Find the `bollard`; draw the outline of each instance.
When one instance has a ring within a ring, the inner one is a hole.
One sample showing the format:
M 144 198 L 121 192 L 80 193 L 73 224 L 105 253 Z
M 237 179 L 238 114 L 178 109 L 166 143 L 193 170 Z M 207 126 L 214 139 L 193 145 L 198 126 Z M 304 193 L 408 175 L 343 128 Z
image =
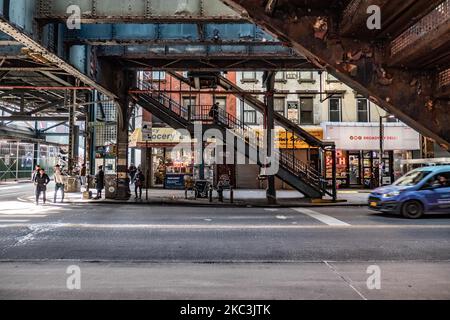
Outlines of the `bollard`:
M 219 186 L 217 190 L 219 198 L 219 202 L 223 202 L 224 201 L 223 196 L 223 188 Z
M 209 187 L 209 202 L 213 202 L 213 188 L 211 184 Z
M 232 187 L 230 187 L 230 203 L 234 203 L 234 192 Z

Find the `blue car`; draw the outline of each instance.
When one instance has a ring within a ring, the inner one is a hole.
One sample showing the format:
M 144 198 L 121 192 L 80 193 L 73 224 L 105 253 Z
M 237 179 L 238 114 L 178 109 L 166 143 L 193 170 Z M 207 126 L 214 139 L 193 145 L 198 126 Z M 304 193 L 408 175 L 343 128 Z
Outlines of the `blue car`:
M 369 207 L 374 210 L 384 212 L 401 214 L 407 218 L 420 218 L 426 213 L 450 213 L 450 165 L 442 166 L 424 167 L 413 170 L 409 172 L 391 185 L 375 189 L 369 196 Z

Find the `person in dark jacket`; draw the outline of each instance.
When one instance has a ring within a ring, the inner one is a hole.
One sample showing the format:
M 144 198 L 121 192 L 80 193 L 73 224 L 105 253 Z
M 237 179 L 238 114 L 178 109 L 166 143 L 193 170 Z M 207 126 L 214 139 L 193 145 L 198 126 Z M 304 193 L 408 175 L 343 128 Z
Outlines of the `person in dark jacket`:
M 141 170 L 141 169 L 138 168 L 134 178 L 135 188 L 135 199 L 142 199 L 142 190 L 145 179 L 145 177 Z M 139 192 L 139 198 L 138 195 L 138 190 Z
M 33 170 L 31 181 L 34 182 L 36 177 L 39 173 L 41 168 L 40 169 L 40 165 L 36 165 L 35 168 L 34 172 Z
M 130 183 L 134 183 L 134 180 L 137 172 L 137 168 L 133 165 L 135 164 L 131 164 L 128 170 L 129 172 L 130 179 Z
M 95 181 L 97 193 L 97 195 L 95 199 L 101 199 L 102 197 L 102 191 L 104 188 L 104 175 L 103 166 L 99 166 L 98 169 L 99 170 L 95 176 Z
M 36 186 L 36 205 L 40 204 L 39 203 L 39 199 L 41 192 L 43 195 L 43 202 L 45 205 L 46 201 L 46 187 L 49 182 L 50 182 L 50 178 L 48 176 L 45 172 L 45 170 L 41 168 L 39 172 L 40 173 L 36 175 L 34 179 L 34 182 Z
M 220 106 L 219 102 L 216 102 L 211 108 L 208 115 L 213 118 L 214 123 L 217 124 L 219 123 L 219 112 Z

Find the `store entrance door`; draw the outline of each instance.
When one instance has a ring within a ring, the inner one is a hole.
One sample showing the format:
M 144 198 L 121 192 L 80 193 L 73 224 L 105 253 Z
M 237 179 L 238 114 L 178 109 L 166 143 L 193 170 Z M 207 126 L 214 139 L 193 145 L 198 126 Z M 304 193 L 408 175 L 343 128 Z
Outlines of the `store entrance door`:
M 153 174 L 152 179 L 152 187 L 158 188 L 162 188 L 164 187 L 164 183 L 166 171 L 166 163 L 165 159 L 166 155 L 165 148 L 152 148 L 152 166 L 153 166 L 152 170 Z
M 349 185 L 352 186 L 356 186 L 361 185 L 361 156 L 359 152 L 357 153 L 349 153 Z

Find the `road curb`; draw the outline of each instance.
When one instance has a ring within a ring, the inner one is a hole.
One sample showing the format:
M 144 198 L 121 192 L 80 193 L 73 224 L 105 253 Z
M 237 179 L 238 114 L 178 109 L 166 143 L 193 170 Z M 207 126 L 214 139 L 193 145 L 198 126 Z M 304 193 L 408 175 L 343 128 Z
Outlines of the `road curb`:
M 349 203 L 345 202 L 333 203 L 299 203 L 277 204 L 271 205 L 263 203 L 191 203 L 181 202 L 159 201 L 147 201 L 137 202 L 123 201 L 105 200 L 103 201 L 95 201 L 73 202 L 67 202 L 65 203 L 78 204 L 93 204 L 97 205 L 108 204 L 130 205 L 165 206 L 179 206 L 200 207 L 223 208 L 247 208 L 251 207 L 260 208 L 279 208 L 302 207 L 358 207 L 367 206 L 367 203 Z

